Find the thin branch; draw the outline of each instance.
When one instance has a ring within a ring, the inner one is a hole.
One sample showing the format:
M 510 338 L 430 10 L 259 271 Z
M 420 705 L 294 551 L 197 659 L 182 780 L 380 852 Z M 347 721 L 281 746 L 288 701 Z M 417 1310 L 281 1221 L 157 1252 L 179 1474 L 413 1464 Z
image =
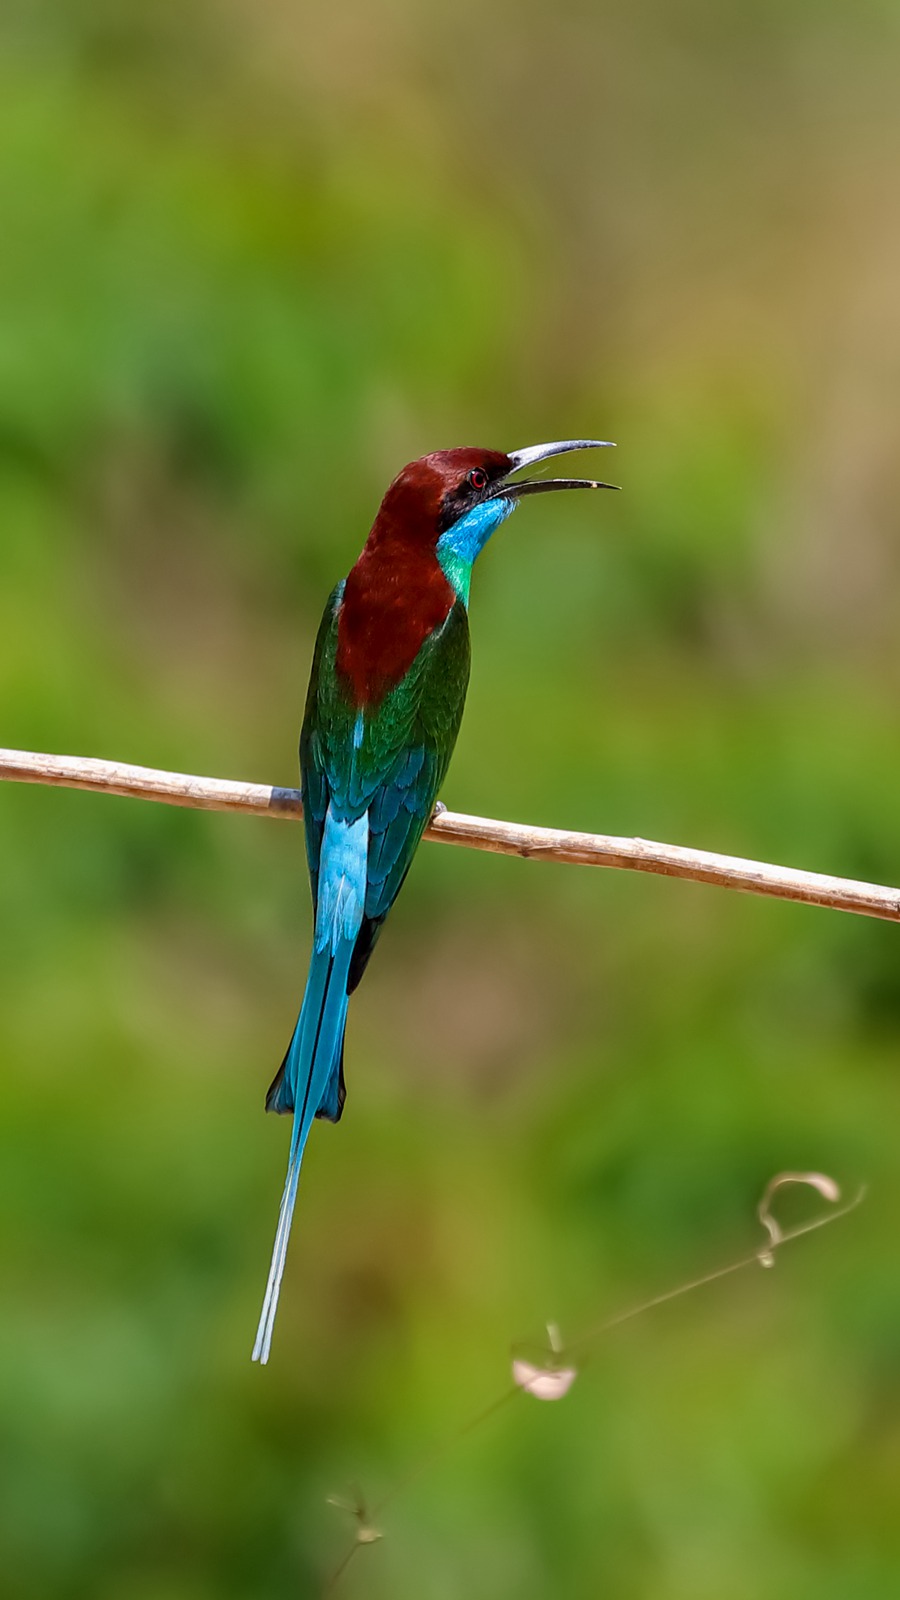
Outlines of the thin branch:
M 547 1324 L 549 1348 L 540 1353 L 540 1365 L 518 1359 L 513 1348 L 513 1382 L 488 1405 L 419 1458 L 378 1502 L 368 1509 L 359 1488 L 350 1502 L 331 1496 L 328 1503 L 352 1515 L 356 1523 L 355 1537 L 322 1590 L 322 1600 L 333 1595 L 357 1550 L 380 1540 L 384 1535 L 372 1523 L 409 1488 L 422 1480 L 454 1447 L 524 1393 L 545 1401 L 563 1399 L 586 1365 L 599 1339 L 628 1323 L 673 1302 L 756 1265 L 771 1269 L 782 1246 L 830 1225 L 854 1211 L 865 1200 L 866 1190 L 863 1185 L 851 1201 L 785 1232 L 772 1216 L 770 1205 L 773 1194 L 786 1183 L 800 1183 L 812 1186 L 834 1206 L 840 1201 L 840 1190 L 834 1179 L 820 1173 L 779 1173 L 769 1182 L 758 1207 L 759 1218 L 769 1237 L 765 1245 L 723 1266 L 705 1273 L 612 1315 L 563 1346 L 554 1325 Z M 579 1351 L 577 1368 L 572 1359 L 574 1350 Z M 556 1381 L 548 1388 L 547 1379 Z
M 900 889 L 634 838 L 623 838 L 538 827 L 438 810 L 425 831 L 426 839 L 526 858 L 645 872 L 900 922 Z M 300 819 L 303 810 L 299 790 L 180 774 L 108 761 L 0 749 L 0 779 L 75 788 L 154 800 L 177 806 Z

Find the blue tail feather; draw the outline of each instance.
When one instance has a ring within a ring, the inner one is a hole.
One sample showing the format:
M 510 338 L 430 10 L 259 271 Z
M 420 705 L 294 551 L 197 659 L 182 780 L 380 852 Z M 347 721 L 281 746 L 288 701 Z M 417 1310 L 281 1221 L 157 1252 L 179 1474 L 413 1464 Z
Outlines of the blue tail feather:
M 348 1003 L 347 985 L 350 962 L 362 919 L 365 899 L 368 826 L 366 815 L 354 822 L 341 821 L 329 810 L 326 820 L 320 868 L 318 908 L 313 951 L 302 1009 L 283 1067 L 268 1096 L 272 1109 L 293 1109 L 294 1117 L 287 1174 L 261 1317 L 252 1357 L 264 1364 L 268 1358 L 304 1150 L 315 1115 L 333 1116 L 340 1099 L 340 1072 Z

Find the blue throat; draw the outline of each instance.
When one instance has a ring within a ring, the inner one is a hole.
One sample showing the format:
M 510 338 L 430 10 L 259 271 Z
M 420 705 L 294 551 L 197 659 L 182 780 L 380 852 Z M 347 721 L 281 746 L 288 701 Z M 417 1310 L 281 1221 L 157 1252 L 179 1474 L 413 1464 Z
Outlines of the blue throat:
M 464 605 L 468 605 L 472 566 L 494 531 L 515 510 L 516 500 L 501 497 L 482 502 L 455 523 L 439 537 L 436 547 L 437 559 L 445 575 Z

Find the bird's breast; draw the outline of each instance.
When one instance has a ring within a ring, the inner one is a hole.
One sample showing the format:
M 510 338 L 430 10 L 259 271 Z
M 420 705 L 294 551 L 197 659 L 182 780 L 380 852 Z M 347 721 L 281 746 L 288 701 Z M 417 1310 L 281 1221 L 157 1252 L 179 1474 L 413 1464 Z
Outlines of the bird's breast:
M 336 668 L 357 708 L 375 706 L 407 673 L 429 635 L 445 621 L 457 597 L 433 554 L 364 551 L 347 579 L 338 615 Z

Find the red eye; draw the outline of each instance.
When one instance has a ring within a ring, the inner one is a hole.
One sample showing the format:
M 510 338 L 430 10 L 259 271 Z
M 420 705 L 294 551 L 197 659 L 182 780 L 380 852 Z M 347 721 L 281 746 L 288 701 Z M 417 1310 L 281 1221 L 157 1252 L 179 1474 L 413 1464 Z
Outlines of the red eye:
M 468 475 L 468 482 L 472 488 L 479 491 L 485 488 L 488 481 L 486 473 L 481 468 L 473 468 Z

